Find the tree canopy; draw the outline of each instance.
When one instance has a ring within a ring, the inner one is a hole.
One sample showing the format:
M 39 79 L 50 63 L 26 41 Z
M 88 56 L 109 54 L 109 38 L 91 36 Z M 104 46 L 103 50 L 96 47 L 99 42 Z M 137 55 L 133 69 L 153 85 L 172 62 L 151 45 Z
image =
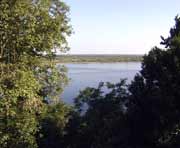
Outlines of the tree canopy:
M 49 112 L 49 105 L 52 106 L 59 103 L 57 96 L 62 91 L 63 87 L 67 82 L 66 72 L 63 67 L 57 67 L 53 62 L 53 55 L 58 51 L 56 50 L 63 51 L 68 50 L 67 40 L 65 39 L 72 33 L 71 25 L 69 25 L 69 19 L 68 15 L 69 7 L 64 2 L 57 0 L 1 0 L 0 3 L 0 76 L 0 147 L 5 148 L 17 147 L 18 148 L 25 147 L 33 148 L 38 146 L 37 139 L 41 134 L 40 130 L 42 117 Z M 65 116 L 63 111 L 60 117 Z
M 131 83 L 127 84 L 125 79 L 116 84 L 109 83 L 100 83 L 97 88 L 93 88 L 89 87 L 84 90 L 75 98 L 73 107 L 67 105 L 59 100 L 59 96 L 67 82 L 66 71 L 64 67 L 55 65 L 53 58 L 57 50 L 62 51 L 68 50 L 67 37 L 73 32 L 68 18 L 69 7 L 63 2 L 59 0 L 1 0 L 0 3 L 0 147 L 5 148 L 11 148 L 15 147 L 20 148 L 34 148 L 38 147 L 47 148 L 52 147 L 57 148 L 61 147 L 66 148 L 114 148 L 118 147 L 127 148 L 180 148 L 180 99 L 180 17 L 176 15 L 175 22 L 175 26 L 170 29 L 170 34 L 167 38 L 163 37 L 161 43 L 165 48 L 154 47 L 148 54 L 143 57 L 142 66 L 142 70 L 136 75 Z M 104 93 L 104 88 L 108 89 L 108 93 Z
M 66 37 L 71 34 L 71 27 L 69 23 L 68 13 L 69 9 L 64 3 L 58 0 L 2 0 L 0 3 L 0 7 L 1 11 L 0 16 L 0 28 L 1 28 L 0 32 L 1 40 L 0 44 L 1 50 L 1 54 L 0 56 L 2 61 L 10 63 L 16 62 L 17 59 L 23 55 L 40 56 L 44 54 L 48 55 L 52 55 L 56 50 L 64 50 L 68 49 Z
M 180 100 L 179 102 L 180 94 L 179 90 L 180 88 L 180 56 L 179 52 L 180 48 L 179 44 L 180 38 L 180 19 L 177 15 L 175 19 L 175 26 L 170 29 L 170 35 L 166 38 L 162 37 L 162 43 L 166 47 L 162 49 L 155 46 L 148 54 L 143 57 L 142 70 L 137 74 L 132 82 L 127 85 L 124 80 L 117 84 L 106 83 L 108 84 L 101 83 L 98 88 L 88 88 L 81 92 L 79 96 L 75 99 L 75 109 L 73 114 L 67 127 L 68 134 L 65 137 L 65 147 L 79 148 L 84 147 L 90 148 L 94 147 L 99 148 L 112 148 L 116 147 L 129 148 L 178 148 L 180 145 L 179 138 L 180 140 L 180 122 L 179 118 L 180 112 Z M 109 90 L 107 94 L 104 94 L 104 87 L 107 87 Z

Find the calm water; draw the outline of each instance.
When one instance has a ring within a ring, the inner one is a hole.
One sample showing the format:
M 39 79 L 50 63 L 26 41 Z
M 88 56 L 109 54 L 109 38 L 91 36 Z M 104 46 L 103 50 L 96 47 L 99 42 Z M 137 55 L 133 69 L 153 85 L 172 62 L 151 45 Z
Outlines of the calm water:
M 66 87 L 62 95 L 61 96 L 65 102 L 70 103 L 70 104 L 73 103 L 73 98 L 74 98 L 78 95 L 79 91 L 89 86 L 91 87 L 95 87 L 98 86 L 99 82 L 108 82 L 106 81 L 113 82 L 118 82 L 121 80 L 119 79 L 127 78 L 128 82 L 130 82 L 138 71 L 141 69 L 141 65 L 140 62 L 122 62 L 120 63 L 89 63 L 81 64 L 77 63 L 77 64 L 72 63 L 68 64 L 64 64 L 68 69 L 68 76 L 70 79 L 69 85 Z

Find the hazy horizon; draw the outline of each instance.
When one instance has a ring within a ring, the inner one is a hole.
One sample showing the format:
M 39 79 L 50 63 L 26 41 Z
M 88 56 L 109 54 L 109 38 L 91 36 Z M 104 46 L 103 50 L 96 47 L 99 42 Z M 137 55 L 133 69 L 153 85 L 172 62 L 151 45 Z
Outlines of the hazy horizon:
M 124 55 L 136 55 L 143 56 L 144 54 L 128 53 L 121 53 L 123 54 L 119 53 L 75 53 L 68 52 L 64 53 L 57 54 L 57 56 L 60 55 L 109 55 L 116 56 L 121 55 L 119 56 Z

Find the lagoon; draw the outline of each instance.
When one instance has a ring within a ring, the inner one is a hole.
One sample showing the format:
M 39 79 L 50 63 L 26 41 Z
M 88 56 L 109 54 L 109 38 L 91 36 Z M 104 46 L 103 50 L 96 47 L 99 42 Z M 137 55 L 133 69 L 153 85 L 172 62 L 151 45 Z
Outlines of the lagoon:
M 139 62 L 120 62 L 118 63 L 69 63 L 63 64 L 67 67 L 68 71 L 68 76 L 70 80 L 68 86 L 65 87 L 64 91 L 61 96 L 61 97 L 65 103 L 71 104 L 73 103 L 73 99 L 79 94 L 79 91 L 84 89 L 87 87 L 97 87 L 100 81 L 101 82 L 109 82 L 116 83 L 120 81 L 120 79 L 127 79 L 127 83 L 130 83 L 133 79 L 136 74 L 140 71 L 141 67 L 141 63 Z

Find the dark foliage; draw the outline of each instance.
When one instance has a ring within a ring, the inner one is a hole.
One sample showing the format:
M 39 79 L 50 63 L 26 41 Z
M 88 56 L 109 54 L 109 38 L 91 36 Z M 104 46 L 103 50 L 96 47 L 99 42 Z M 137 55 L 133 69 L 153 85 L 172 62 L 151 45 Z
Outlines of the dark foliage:
M 69 117 L 69 121 L 64 130 L 66 132 L 59 140 L 63 141 L 58 147 L 73 148 L 180 148 L 180 77 L 180 19 L 177 15 L 175 19 L 175 26 L 170 31 L 170 35 L 167 39 L 162 37 L 162 44 L 165 45 L 165 49 L 161 49 L 155 46 L 148 54 L 143 57 L 142 68 L 139 74 L 136 75 L 130 85 L 126 85 L 125 80 L 121 80 L 118 84 L 105 83 L 100 83 L 98 88 L 87 88 L 79 94 L 79 95 L 75 100 L 75 107 Z M 108 90 L 108 94 L 104 94 L 104 90 Z M 55 137 L 53 140 L 57 140 Z

